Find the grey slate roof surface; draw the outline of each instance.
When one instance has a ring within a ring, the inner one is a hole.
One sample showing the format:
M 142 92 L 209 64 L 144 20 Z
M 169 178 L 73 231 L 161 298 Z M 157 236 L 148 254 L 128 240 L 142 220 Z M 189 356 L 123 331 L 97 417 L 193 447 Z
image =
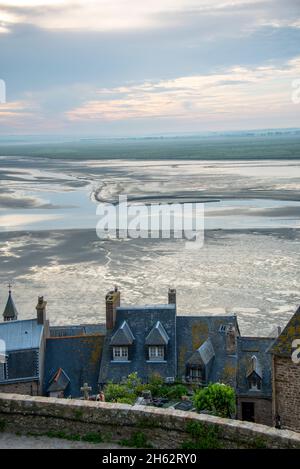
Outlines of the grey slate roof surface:
M 47 339 L 46 344 L 44 383 L 43 387 L 45 394 L 52 379 L 59 368 L 62 368 L 70 380 L 70 385 L 67 389 L 67 398 L 70 394 L 73 397 L 81 397 L 80 387 L 86 382 L 92 387 L 92 393 L 98 393 L 98 387 L 97 383 L 102 352 L 104 335 L 93 335 L 91 336 L 83 336 L 71 337 L 53 338 Z
M 53 392 L 57 392 L 66 391 L 70 383 L 70 380 L 62 368 L 59 368 L 50 381 L 49 388 L 48 386 L 47 393 Z
M 211 341 L 209 337 L 193 354 L 188 360 L 189 365 L 197 365 L 197 364 L 206 366 L 207 365 L 212 361 L 215 356 L 215 354 L 213 346 Z
M 126 321 L 124 321 L 114 334 L 111 339 L 110 345 L 118 346 L 122 346 L 132 345 L 134 340 L 134 335 L 133 335 L 131 330 Z
M 226 352 L 226 333 L 220 331 L 221 326 L 226 326 L 233 325 L 239 335 L 239 330 L 236 316 L 211 316 L 177 316 L 177 342 L 178 364 L 178 377 L 182 378 L 186 376 L 186 366 L 193 355 L 205 341 L 209 338 L 211 342 L 215 355 L 208 367 L 207 374 L 207 382 L 221 382 L 231 385 L 235 387 L 236 383 L 237 353 L 230 354 Z
M 252 396 L 271 397 L 272 393 L 272 380 L 271 376 L 272 370 L 272 357 L 269 349 L 275 339 L 271 338 L 243 337 L 238 337 L 238 359 L 237 382 L 237 394 L 243 396 Z M 260 376 L 261 374 L 262 382 L 261 390 L 249 390 L 248 382 L 247 378 L 252 371 L 256 371 Z M 253 370 L 251 361 L 254 355 L 257 359 L 257 369 Z
M 78 336 L 82 335 L 105 334 L 106 330 L 105 324 L 84 324 L 80 325 L 76 325 L 56 326 L 50 326 L 50 337 L 65 337 Z
M 146 345 L 151 345 L 155 346 L 162 345 L 167 345 L 169 341 L 169 337 L 160 321 L 158 321 L 147 336 L 145 341 Z
M 31 319 L 29 320 L 23 320 L 11 321 L 0 323 L 0 339 L 4 341 L 6 345 L 6 352 L 13 351 L 31 349 L 39 349 L 42 338 L 43 332 L 43 325 L 39 325 L 36 319 Z
M 121 307 L 117 308 L 116 323 L 115 327 L 113 331 L 107 331 L 107 335 L 105 341 L 102 361 L 100 369 L 99 380 L 100 383 L 105 383 L 109 381 L 119 382 L 122 378 L 126 378 L 131 373 L 136 371 L 145 383 L 153 373 L 159 373 L 163 378 L 170 377 L 176 377 L 176 309 L 175 305 L 147 305 L 145 306 L 135 306 Z M 162 324 L 169 338 L 168 344 L 166 347 L 166 363 L 148 361 L 148 348 L 145 343 L 147 336 L 159 320 Z M 112 362 L 112 353 L 111 338 L 125 320 L 133 333 L 135 339 L 133 343 L 129 348 L 129 362 Z
M 275 355 L 286 357 L 290 358 L 292 354 L 293 349 L 292 344 L 295 339 L 300 339 L 300 305 L 284 329 L 274 343 L 271 348 L 271 352 Z
M 18 312 L 15 305 L 10 291 L 9 294 L 7 302 L 4 310 L 3 317 L 9 318 L 13 318 L 17 319 L 18 315 Z

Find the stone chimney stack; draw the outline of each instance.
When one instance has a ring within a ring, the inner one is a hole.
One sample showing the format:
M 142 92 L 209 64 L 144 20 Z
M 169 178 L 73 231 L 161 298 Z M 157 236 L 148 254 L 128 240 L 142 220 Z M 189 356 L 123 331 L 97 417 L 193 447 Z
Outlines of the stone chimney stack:
M 226 349 L 227 353 L 231 354 L 235 354 L 236 353 L 237 341 L 237 333 L 236 329 L 233 324 L 229 324 L 226 333 Z
M 176 289 L 172 288 L 169 288 L 168 293 L 168 304 L 175 304 L 176 306 Z
M 38 303 L 36 307 L 37 313 L 37 323 L 40 325 L 46 325 L 46 308 L 47 302 L 45 301 L 43 296 L 39 296 L 41 297 L 38 297 Z
M 114 328 L 116 319 L 116 310 L 120 305 L 120 291 L 119 291 L 117 286 L 115 286 L 114 290 L 108 292 L 105 299 L 106 299 L 106 326 L 107 330 L 111 330 Z

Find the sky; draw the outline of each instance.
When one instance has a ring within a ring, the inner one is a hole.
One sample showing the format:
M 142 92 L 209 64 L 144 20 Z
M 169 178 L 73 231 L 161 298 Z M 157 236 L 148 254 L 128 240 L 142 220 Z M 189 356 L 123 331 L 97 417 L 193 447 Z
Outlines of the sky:
M 0 103 L 0 135 L 37 134 L 117 136 L 131 136 L 193 132 L 300 127 L 300 99 L 292 99 L 300 87 L 300 0 L 52 0 L 0 0 L 0 79 L 6 83 L 6 103 Z

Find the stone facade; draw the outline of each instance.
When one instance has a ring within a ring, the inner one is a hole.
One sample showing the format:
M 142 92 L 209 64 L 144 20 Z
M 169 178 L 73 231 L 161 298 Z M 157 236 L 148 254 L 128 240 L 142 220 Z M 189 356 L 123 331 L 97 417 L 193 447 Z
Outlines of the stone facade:
M 22 395 L 37 396 L 41 394 L 41 388 L 38 381 L 34 381 L 30 380 L 32 381 L 27 381 L 3 384 L 3 382 L 0 386 L 0 389 L 1 393 L 20 394 Z
M 254 403 L 254 421 L 259 424 L 267 425 L 272 426 L 272 399 L 265 399 L 260 397 L 254 398 L 256 397 L 239 397 L 237 404 L 237 417 L 239 420 L 243 420 L 243 413 L 242 411 L 243 403 Z
M 276 416 L 279 416 L 282 428 L 288 429 L 300 432 L 300 364 L 296 364 L 292 362 L 291 358 L 281 357 L 274 355 L 273 360 L 273 394 L 274 398 L 273 407 L 273 421 L 275 425 Z
M 169 449 L 181 448 L 182 444 L 190 437 L 187 427 L 188 423 L 199 423 L 209 428 L 214 427 L 218 432 L 218 438 L 226 447 L 239 448 L 263 447 L 270 448 L 300 448 L 300 434 L 285 430 L 278 430 L 262 425 L 234 420 L 224 419 L 208 415 L 201 415 L 189 412 L 140 406 L 134 406 L 86 401 L 0 394 L 0 421 L 2 430 L 13 432 L 30 433 L 39 435 L 52 431 L 59 430 L 71 435 L 77 434 L 84 435 L 90 432 L 96 432 L 102 435 L 110 434 L 111 440 L 118 441 L 124 438 L 129 438 L 135 432 L 143 432 L 154 448 Z

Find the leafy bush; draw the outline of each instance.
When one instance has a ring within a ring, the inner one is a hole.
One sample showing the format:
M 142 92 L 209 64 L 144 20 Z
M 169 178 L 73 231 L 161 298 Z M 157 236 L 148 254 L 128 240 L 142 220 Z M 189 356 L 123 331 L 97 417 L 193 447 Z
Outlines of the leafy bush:
M 187 389 L 184 385 L 180 384 L 177 384 L 170 386 L 167 396 L 170 399 L 181 399 L 181 397 L 187 394 Z
M 134 404 L 136 400 L 136 396 L 129 396 L 131 397 L 126 397 L 118 398 L 116 402 L 122 404 L 127 404 L 132 405 Z
M 104 387 L 104 393 L 107 402 L 116 402 L 120 403 L 133 404 L 138 396 L 142 395 L 143 391 L 150 391 L 152 396 L 171 399 L 180 399 L 183 395 L 187 394 L 187 388 L 181 384 L 167 385 L 159 375 L 153 375 L 150 379 L 149 384 L 143 384 L 137 373 L 136 372 L 131 374 L 119 384 L 109 383 Z
M 196 391 L 194 395 L 194 405 L 198 411 L 204 410 L 211 411 L 214 415 L 222 417 L 231 417 L 235 412 L 235 394 L 234 389 L 227 385 L 219 383 L 210 384 L 210 385 L 203 389 Z

